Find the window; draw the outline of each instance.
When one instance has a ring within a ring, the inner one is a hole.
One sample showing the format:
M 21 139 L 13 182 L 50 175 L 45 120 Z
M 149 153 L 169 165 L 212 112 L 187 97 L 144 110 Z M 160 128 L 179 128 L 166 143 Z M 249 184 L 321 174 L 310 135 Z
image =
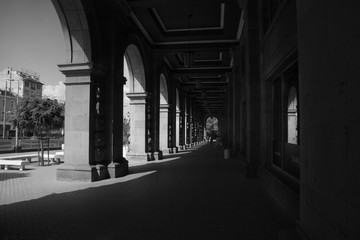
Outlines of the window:
M 297 123 L 297 107 L 298 109 L 297 102 L 297 97 L 296 88 L 292 86 L 289 91 L 288 101 L 287 116 L 287 142 L 293 144 L 297 144 L 298 142 Z
M 41 85 L 39 83 L 37 86 L 38 91 L 40 88 L 41 90 Z
M 299 132 L 299 107 L 298 103 L 299 99 L 298 86 L 298 78 L 297 63 L 295 65 L 284 71 L 273 81 L 272 90 L 272 110 L 273 114 L 272 134 L 273 150 L 272 165 L 277 167 L 299 179 L 300 175 L 300 140 L 298 132 Z
M 25 86 L 28 87 L 29 87 L 29 82 L 25 82 Z

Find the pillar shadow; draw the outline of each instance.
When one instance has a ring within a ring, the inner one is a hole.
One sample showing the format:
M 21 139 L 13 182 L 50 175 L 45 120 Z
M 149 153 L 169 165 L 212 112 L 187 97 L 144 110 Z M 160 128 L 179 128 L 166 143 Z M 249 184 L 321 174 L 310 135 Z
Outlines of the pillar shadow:
M 0 181 L 5 181 L 10 179 L 21 178 L 29 177 L 30 175 L 29 173 L 23 172 L 4 172 L 0 170 L 1 171 L 0 174 Z M 23 170 L 26 171 L 28 170 Z
M 128 176 L 135 173 L 150 173 L 128 181 L 118 182 L 114 179 L 109 180 L 109 184 L 96 187 L 96 183 L 88 183 L 89 188 L 49 195 L 40 198 L 6 205 L 0 205 L 0 216 L 6 216 L 6 221 L 1 220 L 0 239 L 119 239 L 145 239 L 149 240 L 168 239 L 276 239 L 278 230 L 294 226 L 284 214 L 280 213 L 274 204 L 256 183 L 248 181 L 242 177 L 228 164 L 221 164 L 218 158 L 220 151 L 209 152 L 210 148 L 184 155 L 169 161 L 157 161 L 142 165 L 130 167 Z M 14 232 L 14 226 L 22 230 Z M 201 159 L 202 154 L 206 157 Z

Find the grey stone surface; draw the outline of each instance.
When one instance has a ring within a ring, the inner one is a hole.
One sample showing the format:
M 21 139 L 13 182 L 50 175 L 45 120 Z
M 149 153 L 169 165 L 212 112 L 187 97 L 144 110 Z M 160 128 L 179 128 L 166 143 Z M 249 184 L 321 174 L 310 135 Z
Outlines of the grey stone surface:
M 276 240 L 279 231 L 283 229 L 295 229 L 295 225 L 282 210 L 264 190 L 258 180 L 246 179 L 241 173 L 241 165 L 237 160 L 224 161 L 222 148 L 201 144 L 190 150 L 181 151 L 177 154 L 165 155 L 163 160 L 139 164 L 129 162 L 129 175 L 95 182 L 60 182 L 55 180 L 56 165 L 41 167 L 35 165 L 29 166 L 29 170 L 19 175 L 18 171 L 0 171 L 0 240 L 15 239 L 37 240 L 44 239 L 91 239 L 128 239 L 179 239 L 190 240 L 207 239 Z

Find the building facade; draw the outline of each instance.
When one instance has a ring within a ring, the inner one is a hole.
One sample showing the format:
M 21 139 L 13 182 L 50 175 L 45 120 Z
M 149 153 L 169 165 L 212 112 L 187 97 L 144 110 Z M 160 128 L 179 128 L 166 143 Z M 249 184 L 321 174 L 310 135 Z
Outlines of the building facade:
M 13 120 L 14 120 L 16 116 L 17 102 L 17 98 L 15 95 L 8 91 L 7 90 L 6 94 L 4 90 L 0 90 L 0 102 L 1 106 L 0 115 L 0 135 L 3 136 L 4 132 L 6 137 L 9 136 L 9 131 L 14 128 L 13 127 Z M 4 127 L 5 125 L 5 131 L 3 131 Z
M 44 84 L 40 80 L 40 75 L 37 73 L 26 69 L 16 70 L 11 68 L 7 68 L 1 72 L 0 89 L 5 89 L 5 86 L 12 93 L 16 96 L 18 96 L 21 98 L 42 98 L 42 89 Z

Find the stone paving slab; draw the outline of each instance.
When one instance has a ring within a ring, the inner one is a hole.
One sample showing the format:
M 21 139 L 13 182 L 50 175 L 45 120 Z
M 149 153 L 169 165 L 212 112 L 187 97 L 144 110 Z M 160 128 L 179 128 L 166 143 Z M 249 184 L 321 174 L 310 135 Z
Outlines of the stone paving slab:
M 92 239 L 99 240 L 122 239 L 160 240 L 195 239 L 254 239 L 275 240 L 280 229 L 294 228 L 295 224 L 267 194 L 257 180 L 247 179 L 241 174 L 241 166 L 237 160 L 224 160 L 222 150 L 211 144 L 197 146 L 192 149 L 166 156 L 164 160 L 152 162 L 146 164 L 130 163 L 129 175 L 116 179 L 110 179 L 92 183 L 74 182 L 59 182 L 55 180 L 56 164 L 41 167 L 32 164 L 27 171 L 21 172 L 16 170 L 0 171 L 0 240 L 19 239 L 33 240 L 50 239 Z

